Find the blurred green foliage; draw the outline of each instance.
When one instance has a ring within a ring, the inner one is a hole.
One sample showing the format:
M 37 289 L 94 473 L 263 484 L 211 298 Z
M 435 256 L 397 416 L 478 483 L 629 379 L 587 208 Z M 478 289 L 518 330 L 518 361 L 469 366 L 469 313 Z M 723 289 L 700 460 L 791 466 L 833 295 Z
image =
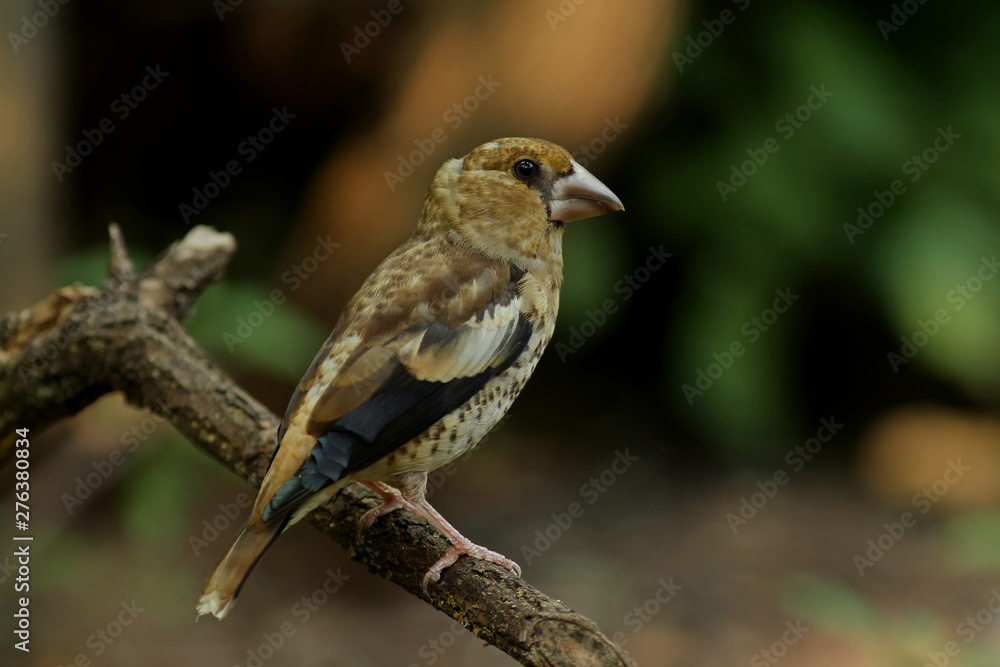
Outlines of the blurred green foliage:
M 898 609 L 880 607 L 870 594 L 841 582 L 802 573 L 789 575 L 779 596 L 781 608 L 805 627 L 818 629 L 842 640 L 856 648 L 859 655 L 867 655 L 888 665 L 924 665 L 930 653 L 940 653 L 947 642 L 956 642 L 961 654 L 961 665 L 984 667 L 996 664 L 996 653 L 988 642 L 975 643 L 976 635 L 968 633 L 973 626 L 966 625 L 964 631 L 958 633 L 953 619 L 936 611 L 918 608 Z M 983 604 L 988 600 L 989 592 L 983 591 Z
M 913 386 L 946 386 L 969 404 L 995 405 L 998 393 L 1000 281 L 985 281 L 972 298 L 955 298 L 955 288 L 968 284 L 1000 248 L 1000 159 L 1000 87 L 995 85 L 1000 8 L 980 2 L 974 14 L 927 3 L 886 39 L 877 22 L 889 18 L 891 5 L 850 3 L 697 3 L 667 42 L 660 108 L 632 121 L 615 146 L 589 167 L 624 198 L 626 212 L 573 224 L 565 237 L 565 280 L 556 343 L 564 342 L 587 321 L 597 325 L 568 363 L 593 368 L 617 367 L 625 389 L 664 408 L 649 419 L 688 428 L 687 438 L 713 445 L 722 459 L 738 464 L 775 460 L 815 431 L 818 414 L 843 413 L 865 420 L 904 400 L 941 398 L 912 391 Z M 296 306 L 293 295 L 266 315 L 256 304 L 268 301 L 276 284 L 258 271 L 274 262 L 275 221 L 295 217 L 281 196 L 246 185 L 229 193 L 242 203 L 215 205 L 196 221 L 225 229 L 246 229 L 228 280 L 205 293 L 187 326 L 211 356 L 227 366 L 247 368 L 294 383 L 300 377 L 328 332 L 328 327 Z M 615 288 L 649 256 L 649 246 L 662 247 L 674 256 L 631 299 Z M 733 10 L 735 19 L 679 71 L 674 59 L 722 8 Z M 103 247 L 77 254 L 66 264 L 63 282 L 103 280 L 106 251 Z M 920 336 L 941 310 L 947 318 L 911 360 L 892 366 L 887 355 Z M 799 299 L 765 328 L 754 324 L 773 304 L 777 290 L 788 290 Z M 592 318 L 610 298 L 616 304 L 603 325 Z M 736 343 L 744 352 L 720 365 Z M 872 218 L 859 227 L 859 208 Z M 601 377 L 594 376 L 587 392 L 601 386 Z M 917 167 L 913 156 L 933 162 Z
M 671 329 L 664 346 L 663 401 L 737 461 L 783 453 L 789 444 L 774 433 L 800 428 L 804 386 L 797 366 L 810 314 L 829 309 L 814 286 L 821 285 L 859 304 L 873 304 L 882 319 L 860 323 L 872 343 L 885 351 L 864 361 L 864 375 L 836 380 L 861 386 L 905 380 L 895 375 L 886 357 L 943 308 L 950 318 L 900 373 L 928 373 L 979 399 L 997 398 L 1000 346 L 996 345 L 1000 308 L 1000 280 L 987 283 L 960 308 L 951 290 L 968 282 L 1000 246 L 996 212 L 1000 207 L 1000 90 L 995 83 L 1000 7 L 979 3 L 975 17 L 940 5 L 925 4 L 886 40 L 876 23 L 890 14 L 890 5 L 797 3 L 753 4 L 746 8 L 695 60 L 672 72 L 669 104 L 663 123 L 650 125 L 621 171 L 639 182 L 626 200 L 628 223 L 609 220 L 567 233 L 567 273 L 562 326 L 577 323 L 631 264 L 611 235 L 624 235 L 638 221 L 649 238 L 666 239 L 682 270 L 675 303 L 669 304 Z M 754 343 L 741 328 L 771 305 L 776 290 L 788 287 L 802 298 Z M 747 348 L 703 394 L 688 402 L 681 389 L 738 340 Z M 686 35 L 696 36 L 719 11 L 696 5 L 670 47 L 682 51 Z M 849 226 L 880 197 L 887 204 L 866 230 L 851 234 Z M 718 186 L 742 167 L 749 176 L 723 199 Z M 803 106 L 818 89 L 832 94 L 812 109 Z M 827 332 L 822 344 L 839 345 L 836 332 Z M 774 152 L 762 150 L 769 137 L 779 146 Z M 951 144 L 936 140 L 951 131 Z M 889 191 L 898 179 L 902 195 Z M 840 390 L 849 403 L 850 385 Z M 798 113 L 798 124 L 785 116 Z
M 1000 564 L 996 556 L 1000 551 L 1000 510 L 990 509 L 962 513 L 948 517 L 943 527 L 944 545 L 950 561 L 962 570 L 971 573 L 979 573 L 992 576 L 1000 575 Z
M 273 300 L 274 287 L 264 282 L 227 281 L 209 289 L 200 299 L 186 328 L 214 359 L 251 369 L 296 384 L 302 376 L 329 333 L 326 326 L 303 310 L 282 291 L 279 304 Z
M 617 308 L 560 370 L 560 395 L 591 398 L 601 408 L 579 418 L 602 444 L 640 434 L 664 458 L 705 441 L 734 466 L 774 460 L 817 429 L 809 412 L 878 411 L 913 397 L 914 378 L 954 387 L 968 403 L 996 404 L 998 394 L 1000 281 L 985 282 L 972 298 L 954 296 L 1000 248 L 1000 86 L 996 85 L 1000 7 L 983 2 L 955 6 L 928 2 L 885 40 L 876 23 L 890 14 L 892 3 L 747 3 L 690 4 L 686 21 L 667 40 L 660 106 L 632 121 L 614 147 L 588 167 L 626 202 L 625 213 L 572 224 L 565 238 L 565 279 L 556 342 L 563 342 L 611 298 Z M 117 585 L 122 597 L 174 601 L 176 627 L 188 627 L 193 584 L 178 564 L 190 556 L 189 540 L 217 510 L 192 489 L 214 489 L 225 474 L 165 425 L 128 464 L 128 473 L 101 490 L 115 502 L 93 499 L 39 551 L 40 590 L 87 595 L 95 582 Z M 315 146 L 314 161 L 295 159 L 298 173 L 281 166 L 237 182 L 194 222 L 234 230 L 241 244 L 226 280 L 203 294 L 186 326 L 212 359 L 229 368 L 296 383 L 328 334 L 328 326 L 296 305 L 293 293 L 269 309 L 277 282 L 269 278 L 287 220 L 295 220 L 302 188 L 326 154 L 353 127 L 330 115 L 355 112 L 354 94 L 300 132 Z M 892 664 L 921 664 L 955 634 L 955 619 L 946 611 L 884 601 L 896 573 L 885 563 L 882 580 L 838 578 L 830 571 L 792 573 L 776 593 L 778 610 Z M 115 196 L 95 196 L 81 179 L 79 189 L 105 207 L 94 218 L 154 222 L 125 232 L 128 242 L 158 250 L 182 235 L 174 201 L 150 207 L 173 173 L 150 139 L 148 191 L 125 187 L 127 166 L 112 164 L 106 188 Z M 998 574 L 1000 511 L 979 510 L 947 515 L 927 531 L 962 578 Z M 209 51 L 191 49 L 212 93 L 194 125 L 213 135 L 224 122 L 257 122 L 229 111 L 248 102 L 233 81 L 209 67 L 219 42 L 207 30 Z M 103 241 L 62 261 L 57 284 L 99 284 L 106 278 L 107 246 Z M 737 18 L 680 72 L 672 57 L 725 6 Z M 629 300 L 615 286 L 645 262 L 651 244 L 675 255 Z M 886 357 L 943 309 L 949 318 L 896 374 Z M 688 401 L 682 390 L 736 343 L 746 348 L 703 393 Z M 786 288 L 800 299 L 764 331 L 751 326 Z M 825 376 L 808 356 L 840 359 L 842 349 L 876 351 Z M 962 665 L 995 665 L 997 656 L 984 639 L 962 647 Z M 959 136 L 923 170 L 912 163 L 949 130 Z M 125 543 L 109 542 L 93 528 L 124 525 Z M 559 435 L 542 449 L 564 447 L 582 461 L 577 442 Z M 940 577 L 929 583 L 923 599 L 945 600 Z M 225 537 L 198 555 L 198 572 L 217 554 Z M 858 233 L 859 206 L 873 215 L 870 227 Z M 587 376 L 583 383 L 565 381 L 575 363 Z M 737 187 L 732 172 L 757 157 Z M 985 588 L 981 597 L 962 602 L 972 610 L 989 598 Z M 116 551 L 127 551 L 132 565 L 122 570 Z M 138 267 L 153 258 L 132 247 Z M 687 424 L 690 438 L 665 432 Z M 660 511 L 656 502 L 626 511 Z M 831 532 L 856 529 L 848 523 L 828 527 Z M 200 160 L 226 159 L 207 150 Z M 863 430 L 846 421 L 850 438 Z M 735 189 L 721 196 L 720 181 Z M 816 90 L 833 93 L 820 103 Z

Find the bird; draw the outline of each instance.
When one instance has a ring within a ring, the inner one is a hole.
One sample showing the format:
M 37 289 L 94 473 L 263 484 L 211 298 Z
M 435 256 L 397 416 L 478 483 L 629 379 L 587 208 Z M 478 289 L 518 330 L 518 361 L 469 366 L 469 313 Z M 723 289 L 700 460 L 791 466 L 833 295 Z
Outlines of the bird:
M 385 513 L 404 507 L 433 525 L 453 546 L 425 573 L 423 591 L 463 554 L 489 561 L 520 575 L 517 563 L 464 537 L 425 499 L 427 475 L 469 451 L 503 417 L 533 372 L 554 331 L 563 276 L 562 239 L 566 223 L 625 209 L 617 196 L 558 145 L 538 138 L 502 138 L 479 145 L 462 158 L 447 160 L 433 176 L 413 234 L 373 271 L 349 302 L 293 394 L 278 430 L 278 444 L 246 522 L 205 581 L 196 612 L 225 618 L 252 569 L 277 537 L 349 482 L 360 482 L 381 496 L 383 503 L 362 516 L 358 534 Z

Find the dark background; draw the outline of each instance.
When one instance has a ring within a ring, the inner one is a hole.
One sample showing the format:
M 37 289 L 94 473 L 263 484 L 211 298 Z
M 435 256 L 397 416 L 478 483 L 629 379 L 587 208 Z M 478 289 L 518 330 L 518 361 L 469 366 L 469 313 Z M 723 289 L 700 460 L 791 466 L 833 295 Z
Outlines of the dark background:
M 769 664 L 766 649 L 784 665 L 923 665 L 955 641 L 951 665 L 995 665 L 1000 658 L 1000 625 L 987 605 L 1000 587 L 1000 424 L 997 420 L 1000 300 L 993 259 L 1000 245 L 1000 88 L 996 84 L 1000 11 L 993 3 L 770 2 L 402 2 L 68 3 L 44 20 L 37 2 L 6 4 L 0 78 L 0 308 L 24 309 L 57 286 L 103 280 L 109 221 L 119 222 L 133 254 L 145 262 L 198 223 L 234 233 L 240 247 L 225 282 L 207 291 L 187 326 L 213 358 L 278 413 L 347 300 L 370 270 L 411 231 L 430 175 L 444 161 L 498 136 L 540 136 L 562 144 L 624 200 L 626 212 L 569 226 L 563 303 L 554 343 L 508 418 L 454 474 L 432 478 L 436 506 L 470 537 L 521 562 L 526 580 L 594 619 L 645 665 Z M 229 620 L 192 622 L 200 582 L 236 529 L 225 514 L 247 489 L 157 420 L 112 396 L 36 438 L 33 495 L 32 654 L 11 653 L 20 665 L 70 664 L 81 653 L 94 664 L 243 665 L 287 621 L 295 631 L 264 665 L 511 664 L 451 621 L 360 568 L 306 525 L 289 531 L 257 569 Z M 350 577 L 331 601 L 304 621 L 293 606 L 339 569 Z M 143 610 L 111 643 L 91 638 L 132 601 Z M 125 459 L 77 504 L 76 488 L 117 450 Z M 242 143 L 266 128 L 277 110 L 290 119 L 259 152 Z M 584 511 L 566 530 L 554 523 L 575 501 Z M 67 152 L 101 138 L 69 173 Z M 682 586 L 670 602 L 655 601 L 665 582 Z M 653 250 L 672 254 L 662 267 L 646 272 Z M 5 617 L 14 586 L 1 569 Z M 786 312 L 771 311 L 780 292 L 792 296 Z M 403 161 L 413 174 L 389 184 Z M 859 228 L 859 206 L 874 217 Z M 219 177 L 231 160 L 240 173 Z

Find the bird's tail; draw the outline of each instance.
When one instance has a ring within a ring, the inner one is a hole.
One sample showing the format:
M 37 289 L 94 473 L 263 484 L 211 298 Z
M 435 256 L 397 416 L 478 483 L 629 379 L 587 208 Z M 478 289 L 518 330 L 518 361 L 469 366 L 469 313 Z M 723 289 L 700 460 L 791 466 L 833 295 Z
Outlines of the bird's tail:
M 196 608 L 199 615 L 211 613 L 221 620 L 229 613 L 242 586 L 264 553 L 286 525 L 286 521 L 276 521 L 272 523 L 263 523 L 256 521 L 251 517 L 212 571 L 205 583 Z

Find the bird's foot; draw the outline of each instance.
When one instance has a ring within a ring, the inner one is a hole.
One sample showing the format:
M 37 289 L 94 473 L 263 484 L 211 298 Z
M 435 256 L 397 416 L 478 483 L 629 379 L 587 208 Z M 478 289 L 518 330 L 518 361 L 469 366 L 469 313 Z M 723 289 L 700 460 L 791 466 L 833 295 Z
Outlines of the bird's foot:
M 404 500 L 401 492 L 389 485 L 379 482 L 364 482 L 365 486 L 371 489 L 380 495 L 384 501 L 381 505 L 369 510 L 363 515 L 358 524 L 357 533 L 359 539 L 362 531 L 372 525 L 376 519 L 394 510 L 408 506 Z
M 460 555 L 467 555 L 496 564 L 507 569 L 517 576 L 521 576 L 521 570 L 518 564 L 512 560 L 498 553 L 476 544 L 460 535 L 461 543 L 456 543 L 426 572 L 422 585 L 423 591 L 427 595 L 430 583 L 439 581 L 442 571 L 456 563 Z
M 452 544 L 446 554 L 436 561 L 424 576 L 422 587 L 426 594 L 430 583 L 439 581 L 442 571 L 456 563 L 460 556 L 467 555 L 496 564 L 519 576 L 522 572 L 516 562 L 498 553 L 476 544 L 464 536 L 445 519 L 426 499 L 424 493 L 426 474 L 410 476 L 400 476 L 400 489 L 381 482 L 364 482 L 364 484 L 381 496 L 385 502 L 381 505 L 366 512 L 359 523 L 358 532 L 369 526 L 379 517 L 398 508 L 405 508 L 429 522 Z

